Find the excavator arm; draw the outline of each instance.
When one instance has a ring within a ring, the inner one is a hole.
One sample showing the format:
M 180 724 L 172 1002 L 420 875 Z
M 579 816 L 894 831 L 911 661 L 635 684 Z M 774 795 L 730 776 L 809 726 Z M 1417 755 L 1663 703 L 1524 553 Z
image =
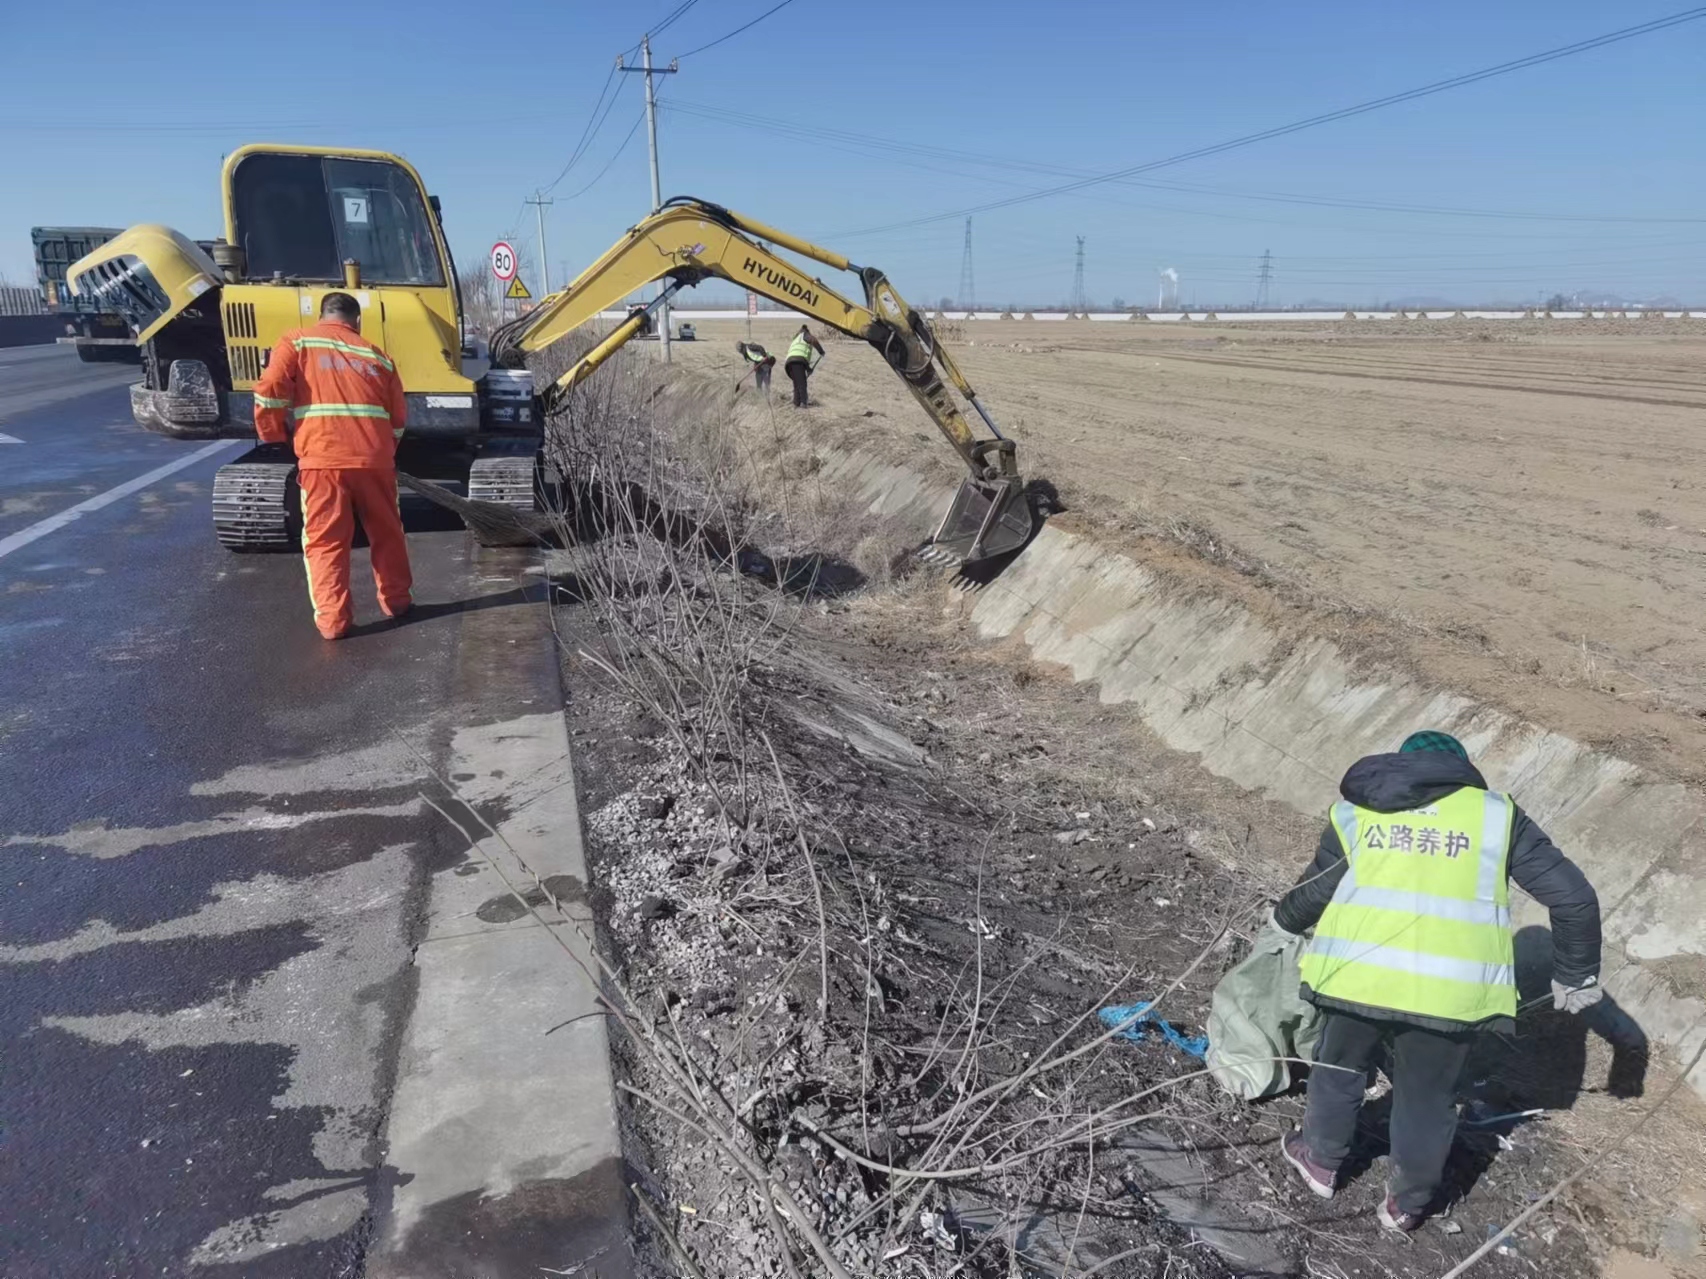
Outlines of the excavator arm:
M 668 281 L 653 303 L 633 313 L 541 394 L 546 413 L 630 339 L 649 328 L 651 312 L 679 290 L 713 277 L 727 280 L 873 346 L 906 385 L 970 471 L 932 540 L 928 553 L 934 558 L 976 561 L 1016 551 L 1030 538 L 1033 516 L 1017 469 L 1014 443 L 1007 439 L 925 320 L 901 297 L 880 269 L 856 266 L 843 256 L 716 205 L 686 197 L 674 199 L 637 225 L 562 291 L 548 296 L 537 309 L 492 335 L 493 359 L 503 362 L 543 350 L 646 285 Z M 850 300 L 769 249 L 773 244 L 837 270 L 858 274 L 865 296 L 863 305 Z M 993 438 L 978 438 L 944 382 L 941 371 L 989 429 Z

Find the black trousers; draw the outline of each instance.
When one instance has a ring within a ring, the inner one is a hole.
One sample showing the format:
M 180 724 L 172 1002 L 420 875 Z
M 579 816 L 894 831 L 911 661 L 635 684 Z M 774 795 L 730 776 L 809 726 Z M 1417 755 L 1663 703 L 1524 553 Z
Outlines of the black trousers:
M 1325 1167 L 1338 1169 L 1350 1153 L 1367 1080 L 1367 1070 L 1381 1044 L 1390 1045 L 1393 1086 L 1390 1125 L 1392 1173 L 1388 1186 L 1402 1212 L 1427 1212 L 1438 1191 L 1455 1132 L 1457 1088 L 1475 1033 L 1444 1034 L 1399 1022 L 1374 1020 L 1333 1012 L 1326 1014 L 1309 1079 L 1303 1134 L 1311 1154 Z
M 790 359 L 785 364 L 785 370 L 793 384 L 793 407 L 803 407 L 807 405 L 807 385 L 810 369 L 808 362 L 802 359 Z

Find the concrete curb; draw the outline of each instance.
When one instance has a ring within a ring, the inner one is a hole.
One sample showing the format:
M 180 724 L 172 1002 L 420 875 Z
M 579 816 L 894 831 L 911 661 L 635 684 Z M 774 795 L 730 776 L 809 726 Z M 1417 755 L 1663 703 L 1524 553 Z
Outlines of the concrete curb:
M 962 605 L 981 637 L 1022 639 L 1036 659 L 1068 668 L 1075 681 L 1096 683 L 1103 703 L 1129 703 L 1168 746 L 1197 755 L 1206 769 L 1312 816 L 1326 813 L 1345 768 L 1364 754 L 1385 751 L 1418 726 L 1443 728 L 1462 738 L 1494 786 L 1511 791 L 1594 882 L 1603 903 L 1606 987 L 1649 1036 L 1688 1060 L 1706 1037 L 1706 1001 L 1683 992 L 1706 984 L 1706 871 L 1698 833 L 1706 821 L 1706 795 L 1488 705 L 1358 661 L 1330 641 L 1282 634 L 1236 600 L 1175 589 L 1134 560 L 1081 535 L 1046 526 L 1005 572 Z M 828 452 L 823 475 L 919 537 L 927 536 L 950 496 L 947 490 L 895 465 L 861 453 Z M 1521 895 L 1514 911 L 1517 924 L 1545 923 L 1545 912 Z M 1706 1062 L 1690 1075 L 1691 1086 L 1706 1097 Z
M 448 768 L 459 795 L 499 832 L 495 838 L 467 810 L 446 809 L 478 844 L 465 860 L 431 875 L 425 932 L 414 955 L 419 990 L 404 1037 L 387 1131 L 385 1174 L 394 1188 L 376 1226 L 366 1274 L 372 1279 L 506 1279 L 586 1268 L 605 1278 L 632 1274 L 626 1194 L 606 1029 L 593 982 L 558 945 L 559 938 L 590 966 L 584 934 L 565 924 L 546 928 L 516 902 L 504 881 L 532 889 L 518 856 L 592 929 L 586 898 L 587 875 L 556 653 L 545 602 L 469 612 L 463 620 L 454 694 L 472 713 L 452 734 Z M 493 580 L 512 583 L 524 557 L 483 551 L 476 564 L 510 561 Z

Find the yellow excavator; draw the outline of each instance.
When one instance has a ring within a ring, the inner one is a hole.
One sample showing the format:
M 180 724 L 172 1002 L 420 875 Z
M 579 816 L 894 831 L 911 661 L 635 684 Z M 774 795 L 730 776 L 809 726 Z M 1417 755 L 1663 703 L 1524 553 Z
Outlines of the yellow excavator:
M 625 342 L 650 328 L 654 311 L 678 290 L 717 276 L 869 343 L 888 361 L 963 460 L 970 472 L 927 549 L 936 557 L 975 561 L 1015 551 L 1028 540 L 1033 522 L 1014 451 L 923 317 L 904 301 L 881 272 L 705 201 L 674 199 L 637 225 L 569 286 L 492 336 L 493 366 L 474 377 L 463 370 L 463 307 L 439 204 L 407 162 L 388 152 L 253 144 L 229 155 L 222 173 L 224 234 L 208 251 L 176 231 L 157 225 L 134 226 L 68 268 L 69 288 L 126 317 L 143 355 L 144 380 L 131 391 L 133 417 L 149 430 L 181 438 L 253 438 L 251 394 L 274 344 L 288 330 L 314 321 L 327 291 L 351 291 L 363 306 L 363 330 L 394 359 L 408 397 L 408 428 L 399 449 L 399 469 L 464 484 L 468 498 L 532 510 L 541 491 L 538 472 L 543 416 Z M 214 523 L 221 544 L 238 551 L 295 550 L 299 536 L 294 461 L 284 449 L 262 445 L 218 469 L 214 484 Z M 536 396 L 524 357 L 550 345 L 652 282 L 665 282 L 656 300 L 620 323 L 563 377 Z M 860 278 L 866 301 L 854 303 L 776 254 L 772 244 Z M 938 373 L 939 367 L 994 436 L 978 439 Z
M 679 196 L 639 223 L 562 291 L 548 296 L 536 310 L 499 329 L 492 337 L 492 358 L 500 364 L 519 363 L 527 354 L 542 351 L 650 283 L 667 282 L 648 306 L 632 309 L 624 321 L 538 396 L 544 414 L 628 341 L 651 330 L 653 314 L 680 290 L 714 277 L 729 281 L 873 346 L 895 371 L 970 471 L 927 548 L 930 557 L 972 562 L 1007 554 L 1026 544 L 1034 518 L 1016 465 L 1016 451 L 921 313 L 910 307 L 878 268 L 856 266 L 844 256 L 705 200 Z M 857 304 L 776 254 L 775 245 L 834 269 L 857 274 L 866 300 Z M 992 438 L 978 438 L 943 381 L 943 373 L 988 428 Z
M 343 148 L 251 144 L 229 154 L 222 171 L 223 234 L 208 250 L 162 225 L 133 226 L 67 269 L 68 287 L 125 317 L 142 353 L 143 381 L 130 389 L 133 418 L 144 428 L 173 437 L 254 439 L 252 393 L 275 343 L 286 331 L 315 322 L 325 293 L 350 291 L 363 307 L 363 332 L 387 350 L 403 379 L 408 406 L 407 432 L 399 451 L 399 467 L 466 486 L 469 498 L 533 508 L 540 427 L 532 412 L 531 380 L 525 371 L 498 370 L 473 378 L 463 368 L 463 307 L 439 204 L 410 164 L 390 153 Z M 301 536 L 294 461 L 288 449 L 262 444 L 217 470 L 212 511 L 218 540 L 233 551 L 296 550 Z

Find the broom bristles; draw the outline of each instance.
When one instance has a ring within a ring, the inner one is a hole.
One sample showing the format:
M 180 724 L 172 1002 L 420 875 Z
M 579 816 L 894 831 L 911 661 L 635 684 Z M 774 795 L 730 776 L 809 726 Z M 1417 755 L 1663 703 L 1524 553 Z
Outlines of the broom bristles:
M 458 515 L 481 546 L 524 546 L 556 542 L 557 522 L 553 516 L 544 512 L 523 510 L 502 504 L 469 499 L 454 493 L 439 484 L 417 478 L 399 471 L 396 478 L 401 486 Z

